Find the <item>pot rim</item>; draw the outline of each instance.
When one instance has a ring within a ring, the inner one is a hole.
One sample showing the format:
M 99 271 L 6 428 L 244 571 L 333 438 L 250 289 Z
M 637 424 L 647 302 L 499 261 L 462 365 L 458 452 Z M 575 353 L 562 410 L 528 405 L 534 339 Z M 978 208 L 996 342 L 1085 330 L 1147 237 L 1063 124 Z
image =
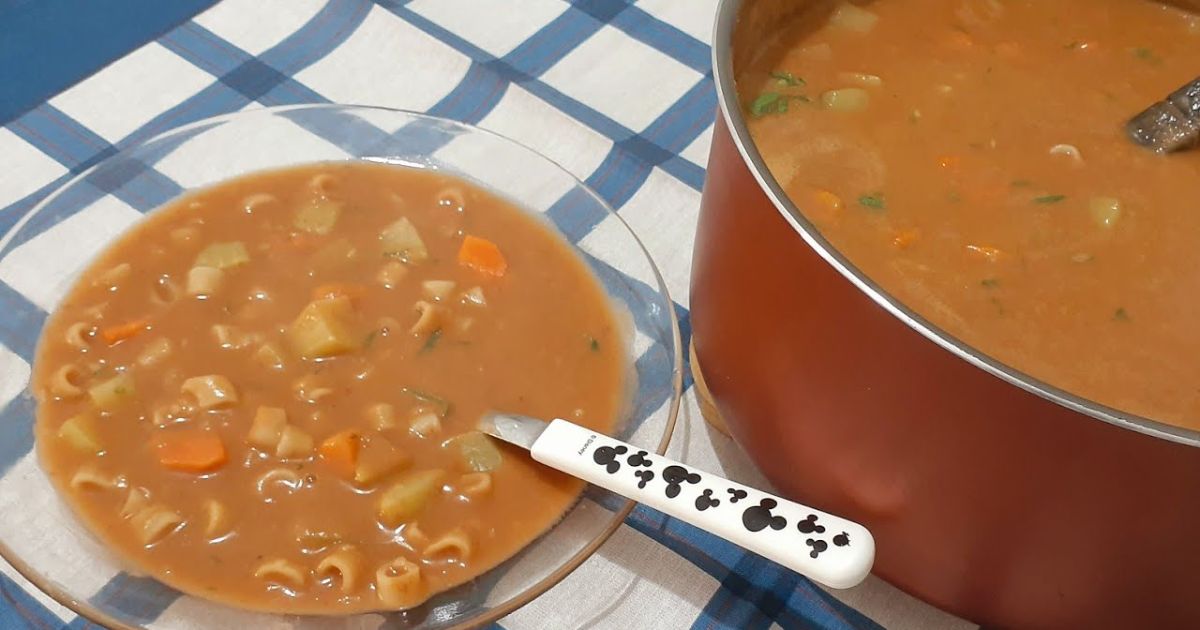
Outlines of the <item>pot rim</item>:
M 1190 446 L 1200 446 L 1200 432 L 1171 425 L 1109 407 L 1063 390 L 992 358 L 952 335 L 918 314 L 879 286 L 830 243 L 787 196 L 772 174 L 751 138 L 737 95 L 732 62 L 732 35 L 744 0 L 720 0 L 713 29 L 712 62 L 719 109 L 738 151 L 762 189 L 783 217 L 809 246 L 829 264 L 861 291 L 900 321 L 939 346 L 968 363 L 1028 392 L 1076 412 L 1131 431 Z

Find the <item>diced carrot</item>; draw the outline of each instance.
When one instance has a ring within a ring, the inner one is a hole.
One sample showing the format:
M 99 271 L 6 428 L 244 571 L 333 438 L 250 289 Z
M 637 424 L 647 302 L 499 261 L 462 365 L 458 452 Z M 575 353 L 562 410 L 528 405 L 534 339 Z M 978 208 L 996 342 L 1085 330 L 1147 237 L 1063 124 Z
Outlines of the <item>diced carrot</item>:
M 970 244 L 965 246 L 970 254 L 978 259 L 990 262 L 997 262 L 1003 255 L 1002 250 L 994 247 Z
M 180 471 L 197 473 L 210 472 L 224 465 L 228 459 L 226 450 L 219 436 L 211 432 L 195 429 L 180 429 L 167 432 L 156 440 L 155 444 L 159 463 L 165 467 Z
M 893 238 L 893 245 L 899 249 L 906 249 L 919 240 L 921 235 L 920 229 L 915 228 L 910 228 L 897 232 Z
M 318 450 L 321 458 L 342 477 L 349 479 L 354 477 L 357 466 L 358 452 L 360 444 L 358 434 L 350 429 L 333 435 L 323 441 Z
M 355 284 L 326 284 L 317 287 L 312 291 L 312 300 L 318 300 L 330 298 L 346 297 L 352 300 L 357 300 L 362 298 L 366 293 L 366 289 L 364 286 Z
M 458 253 L 458 263 L 484 273 L 499 277 L 505 275 L 507 268 L 507 263 L 505 258 L 497 245 L 489 240 L 467 234 Z
M 112 345 L 132 337 L 143 331 L 147 327 L 149 323 L 148 319 L 143 318 L 125 323 L 120 325 L 104 328 L 100 332 L 101 336 L 107 344 Z

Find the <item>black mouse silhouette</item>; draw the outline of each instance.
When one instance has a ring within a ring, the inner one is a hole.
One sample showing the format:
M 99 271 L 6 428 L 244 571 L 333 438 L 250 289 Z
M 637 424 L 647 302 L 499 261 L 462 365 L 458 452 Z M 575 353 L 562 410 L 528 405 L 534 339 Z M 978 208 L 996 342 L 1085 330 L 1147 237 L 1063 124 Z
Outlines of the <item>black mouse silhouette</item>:
M 623 445 L 615 447 L 605 446 L 597 448 L 593 455 L 593 459 L 596 463 L 606 467 L 606 471 L 610 474 L 615 474 L 621 467 L 620 462 L 616 461 L 617 457 L 627 452 L 628 448 Z
M 840 547 L 846 546 L 850 544 L 850 538 L 847 532 L 841 532 L 833 537 L 833 545 Z
M 686 468 L 676 465 L 671 465 L 662 470 L 662 479 L 668 484 L 666 488 L 665 493 L 668 498 L 674 498 L 678 496 L 681 490 L 681 484 L 685 482 L 691 484 L 695 484 L 699 483 L 701 479 L 701 475 L 693 472 L 689 472 Z
M 696 498 L 695 502 L 695 506 L 698 511 L 704 511 L 710 508 L 719 506 L 721 500 L 713 498 L 713 490 L 709 489 L 705 489 L 701 495 Z
M 647 451 L 641 450 L 628 457 L 627 462 L 630 466 L 635 466 L 649 467 L 652 465 L 652 461 L 646 457 L 648 455 Z
M 809 554 L 811 558 L 817 558 L 820 554 L 828 549 L 828 544 L 823 540 L 806 539 L 806 544 L 812 548 Z
M 729 488 L 728 487 L 727 491 L 730 495 L 730 503 L 735 504 L 739 501 L 746 498 L 748 495 L 747 491 L 741 489 Z
M 769 527 L 774 530 L 780 530 L 786 527 L 787 522 L 785 517 L 774 515 L 770 512 L 778 505 L 776 499 L 766 498 L 760 501 L 759 505 L 746 508 L 742 516 L 743 525 L 751 532 L 757 532 Z
M 644 489 L 649 482 L 655 477 L 655 472 L 648 470 L 637 470 L 634 474 L 639 479 L 638 486 L 639 489 Z
M 813 514 L 810 514 L 805 518 L 797 522 L 797 527 L 800 532 L 805 534 L 812 533 L 825 533 L 825 527 L 816 523 L 818 516 Z

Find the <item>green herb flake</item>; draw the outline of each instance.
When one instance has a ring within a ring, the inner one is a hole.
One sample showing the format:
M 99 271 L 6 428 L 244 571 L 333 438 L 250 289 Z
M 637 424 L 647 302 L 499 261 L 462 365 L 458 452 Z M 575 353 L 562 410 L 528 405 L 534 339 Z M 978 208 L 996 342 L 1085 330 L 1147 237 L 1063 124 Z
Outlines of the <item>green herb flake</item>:
M 994 289 L 1000 287 L 1000 280 L 996 278 L 987 278 L 980 281 L 981 286 L 987 289 Z
M 1010 185 L 1015 188 L 1027 188 L 1032 186 L 1033 182 L 1029 180 L 1023 179 L 1018 179 L 1011 182 L 1010 181 Z
M 363 348 L 365 349 L 370 348 L 376 339 L 378 335 L 379 330 L 374 330 L 369 333 L 366 336 L 363 343 Z
M 947 195 L 947 200 L 952 203 L 958 203 L 962 200 L 961 195 L 958 191 L 951 190 Z
M 862 206 L 874 210 L 886 210 L 886 201 L 883 193 L 876 193 L 861 195 L 858 199 L 858 203 Z
M 784 71 L 774 71 L 769 74 L 770 78 L 774 78 L 779 85 L 793 87 L 806 85 L 806 81 L 804 79 L 797 77 L 790 72 Z
M 1050 195 L 1045 195 L 1033 198 L 1033 202 L 1037 204 L 1056 204 L 1066 199 L 1066 195 L 1058 194 L 1052 194 Z
M 1065 45 L 1064 48 L 1070 50 L 1077 49 L 1082 47 L 1082 42 L 1076 41 L 1072 41 Z
M 429 335 L 419 352 L 420 354 L 424 354 L 433 350 L 437 345 L 441 338 L 442 334 L 442 330 L 437 330 Z
M 785 113 L 788 108 L 788 99 L 782 95 L 776 92 L 764 92 L 752 102 L 750 108 L 751 114 L 755 117 L 760 117 L 771 114 Z
M 1130 50 L 1135 57 L 1144 61 L 1153 62 L 1158 62 L 1159 60 L 1153 50 L 1147 47 L 1136 47 Z
M 600 348 L 600 344 L 598 340 L 594 337 L 589 336 L 589 346 L 590 350 L 594 352 L 598 352 Z
M 438 416 L 444 418 L 450 413 L 452 406 L 450 402 L 445 399 L 430 393 L 418 389 L 406 387 L 401 387 L 400 392 L 430 405 L 434 407 Z
M 1113 315 L 1113 320 L 1120 322 L 1129 322 L 1131 318 L 1128 313 L 1124 307 L 1118 307 L 1115 311 Z

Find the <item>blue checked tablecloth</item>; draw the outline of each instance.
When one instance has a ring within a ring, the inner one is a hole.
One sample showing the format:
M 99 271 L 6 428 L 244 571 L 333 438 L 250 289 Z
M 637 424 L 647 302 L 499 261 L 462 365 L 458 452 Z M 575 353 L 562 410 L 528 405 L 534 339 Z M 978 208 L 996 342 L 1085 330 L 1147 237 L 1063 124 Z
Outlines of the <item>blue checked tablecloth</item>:
M 601 194 L 642 237 L 661 268 L 682 315 L 685 335 L 691 246 L 715 108 L 708 43 L 716 0 L 580 0 L 570 4 L 555 0 L 240 0 L 175 2 L 54 0 L 0 0 L 0 151 L 0 233 L 66 179 L 122 147 L 172 127 L 214 115 L 263 106 L 319 102 L 369 104 L 422 111 L 484 126 L 550 155 Z M 921 604 L 875 579 L 835 597 L 789 571 L 649 509 L 639 508 L 597 554 L 557 587 L 501 622 L 503 628 L 878 628 L 964 628 L 970 626 Z M 19 322 L 43 319 L 54 297 L 45 286 L 22 282 L 20 265 L 0 265 L 0 408 L 20 393 L 5 384 L 4 375 L 27 374 L 34 341 L 9 334 Z M 766 485 L 735 445 L 705 426 L 690 390 L 669 452 L 672 456 L 752 485 Z M 0 562 L 0 628 L 73 628 L 91 625 L 37 591 Z M 0 471 L 27 459 L 29 444 L 0 444 Z M 174 599 L 166 592 L 146 615 L 166 615 Z M 125 584 L 113 580 L 96 597 L 123 597 Z M 41 56 L 13 58 L 41 44 Z

